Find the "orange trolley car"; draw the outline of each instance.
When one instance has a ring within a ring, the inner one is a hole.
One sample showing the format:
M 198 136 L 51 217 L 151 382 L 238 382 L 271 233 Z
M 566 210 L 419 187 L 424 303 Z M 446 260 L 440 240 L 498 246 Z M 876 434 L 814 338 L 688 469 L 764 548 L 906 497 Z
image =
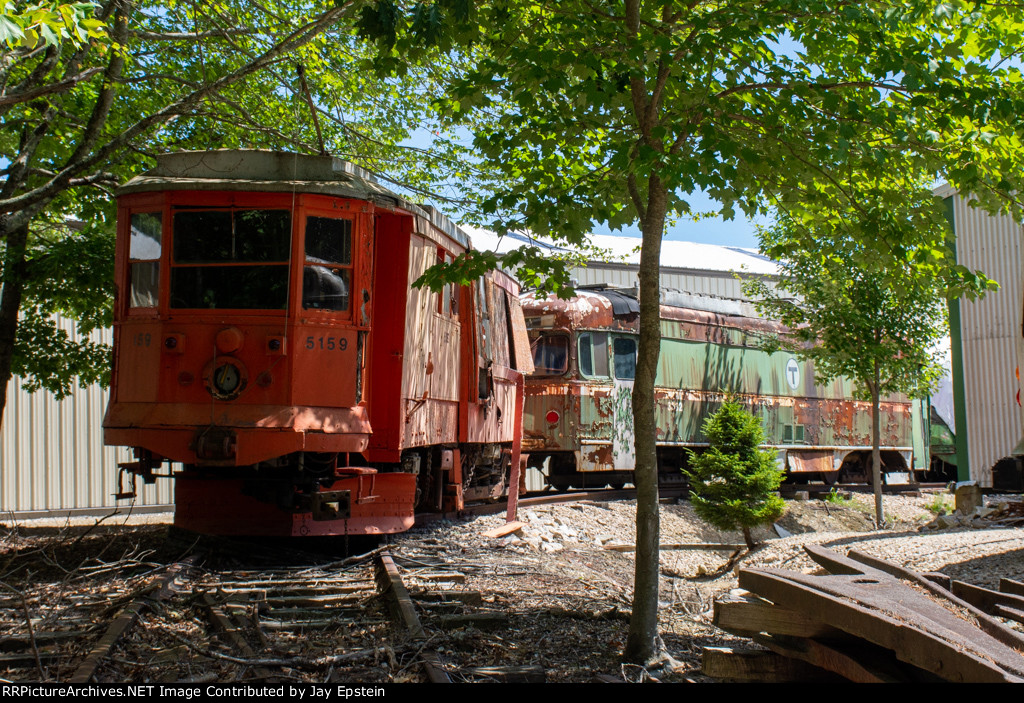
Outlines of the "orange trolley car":
M 332 158 L 259 151 L 210 151 L 162 155 L 155 169 L 128 182 L 118 193 L 117 293 L 111 398 L 104 424 L 106 444 L 133 446 L 136 460 L 121 469 L 150 481 L 163 474 L 176 478 L 176 526 L 210 534 L 295 536 L 392 533 L 410 528 L 416 508 L 458 510 L 467 500 L 499 497 L 510 484 L 510 466 L 518 466 L 524 374 L 533 369 L 515 281 L 497 271 L 473 284 L 436 293 L 410 285 L 432 264 L 454 258 L 471 246 L 467 236 L 437 212 L 407 202 L 352 165 Z M 167 474 L 154 473 L 165 463 L 175 468 Z

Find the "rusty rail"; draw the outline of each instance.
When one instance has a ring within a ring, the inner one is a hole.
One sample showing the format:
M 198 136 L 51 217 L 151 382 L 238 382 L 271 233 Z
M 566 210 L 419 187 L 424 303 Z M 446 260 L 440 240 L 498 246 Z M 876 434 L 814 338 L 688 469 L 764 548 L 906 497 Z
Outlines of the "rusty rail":
M 443 668 L 436 652 L 425 649 L 427 637 L 416 613 L 415 607 L 407 589 L 402 581 L 396 565 L 389 553 L 379 553 L 375 558 L 377 569 L 377 579 L 381 593 L 388 597 L 392 612 L 396 620 L 401 624 L 412 641 L 424 645 L 419 654 L 426 674 L 432 683 L 452 683 L 451 679 Z
M 192 555 L 180 561 L 169 565 L 156 583 L 147 588 L 145 593 L 137 597 L 113 619 L 105 632 L 94 645 L 68 681 L 72 684 L 86 684 L 91 680 L 99 666 L 109 654 L 120 639 L 135 623 L 143 612 L 155 601 L 163 601 L 173 595 L 175 583 L 180 576 L 198 560 L 199 555 Z
M 528 508 L 532 506 L 587 501 L 607 501 L 630 500 L 636 498 L 636 489 L 606 489 L 584 490 L 573 489 L 568 491 L 552 493 L 532 493 L 518 499 L 518 508 Z M 447 519 L 450 520 L 469 515 L 487 515 L 507 512 L 508 506 L 502 502 L 493 504 L 486 503 L 469 505 L 459 512 L 423 513 L 416 514 L 415 525 L 421 526 Z M 688 494 L 685 488 L 671 486 L 658 489 L 662 500 L 674 500 Z

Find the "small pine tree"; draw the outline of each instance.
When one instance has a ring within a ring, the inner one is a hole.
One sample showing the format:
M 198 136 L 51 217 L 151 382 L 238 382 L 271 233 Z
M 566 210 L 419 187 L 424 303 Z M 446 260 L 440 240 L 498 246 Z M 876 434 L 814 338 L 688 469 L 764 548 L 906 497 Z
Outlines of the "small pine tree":
M 691 501 L 697 514 L 701 519 L 722 530 L 741 529 L 749 549 L 755 546 L 751 533 L 753 527 L 772 522 L 782 515 L 786 505 L 776 492 L 785 474 L 777 465 L 774 452 L 758 449 L 765 438 L 759 420 L 741 407 L 739 403 L 729 401 L 705 421 L 703 430 L 711 446 L 702 454 L 690 451 L 690 468 L 685 470 L 691 484 Z

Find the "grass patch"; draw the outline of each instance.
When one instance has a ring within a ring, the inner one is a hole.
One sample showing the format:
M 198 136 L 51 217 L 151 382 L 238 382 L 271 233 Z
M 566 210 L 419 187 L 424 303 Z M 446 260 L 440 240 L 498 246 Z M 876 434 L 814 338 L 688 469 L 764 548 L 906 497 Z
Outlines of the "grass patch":
M 828 494 L 822 499 L 825 501 L 832 504 L 845 506 L 849 506 L 853 503 L 852 499 L 849 495 L 839 492 L 833 487 Z
M 936 494 L 933 499 L 924 505 L 925 509 L 937 517 L 952 513 L 955 509 L 955 498 L 946 494 Z

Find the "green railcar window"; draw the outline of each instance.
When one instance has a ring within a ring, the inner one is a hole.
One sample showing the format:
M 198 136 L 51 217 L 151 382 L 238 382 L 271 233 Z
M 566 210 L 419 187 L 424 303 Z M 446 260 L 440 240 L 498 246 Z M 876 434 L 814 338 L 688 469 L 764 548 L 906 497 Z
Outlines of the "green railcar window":
M 578 361 L 580 374 L 586 377 L 599 378 L 609 378 L 608 351 L 608 336 L 606 332 L 588 332 L 580 334 L 578 338 L 579 354 Z
M 622 380 L 631 380 L 635 379 L 636 365 L 637 343 L 635 339 L 627 337 L 616 337 L 613 341 L 614 362 L 615 378 Z

